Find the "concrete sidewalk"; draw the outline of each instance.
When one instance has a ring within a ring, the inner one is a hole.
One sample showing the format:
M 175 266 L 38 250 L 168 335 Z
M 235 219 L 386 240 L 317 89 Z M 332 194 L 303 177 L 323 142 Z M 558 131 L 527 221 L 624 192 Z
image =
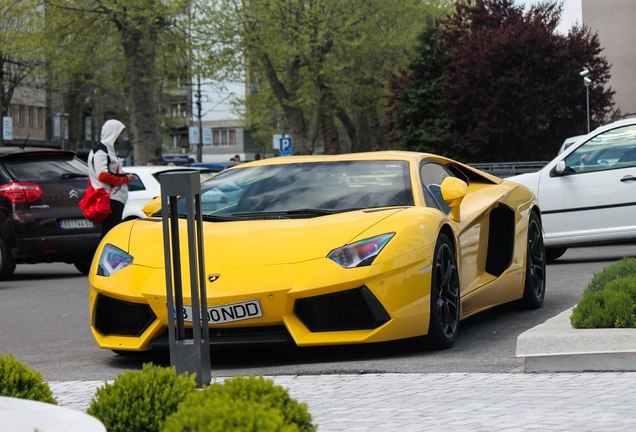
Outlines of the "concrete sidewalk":
M 571 308 L 518 336 L 516 353 L 518 357 L 524 357 L 524 371 L 529 372 L 573 372 L 596 371 L 636 371 L 636 329 L 611 328 L 607 329 L 573 329 L 570 323 Z
M 339 431 L 372 431 L 376 432 L 411 431 L 579 431 L 632 431 L 636 429 L 636 372 L 532 374 L 525 373 L 503 374 L 394 374 L 291 376 L 269 377 L 276 383 L 288 389 L 292 397 L 307 404 L 312 417 L 320 432 Z M 49 382 L 59 404 L 83 411 L 87 408 L 96 389 L 102 382 L 87 381 L 83 382 Z

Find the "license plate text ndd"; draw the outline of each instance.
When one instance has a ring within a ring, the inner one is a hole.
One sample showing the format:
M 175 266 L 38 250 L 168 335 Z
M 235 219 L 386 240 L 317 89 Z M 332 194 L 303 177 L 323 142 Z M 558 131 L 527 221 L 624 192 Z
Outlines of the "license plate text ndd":
M 62 229 L 81 229 L 92 228 L 95 226 L 92 222 L 85 219 L 69 219 L 67 220 L 59 220 L 59 224 Z
M 208 307 L 208 324 L 218 324 L 244 320 L 261 317 L 263 316 L 262 308 L 258 299 L 211 307 Z M 183 317 L 185 322 L 192 322 L 193 318 L 191 305 L 183 305 Z

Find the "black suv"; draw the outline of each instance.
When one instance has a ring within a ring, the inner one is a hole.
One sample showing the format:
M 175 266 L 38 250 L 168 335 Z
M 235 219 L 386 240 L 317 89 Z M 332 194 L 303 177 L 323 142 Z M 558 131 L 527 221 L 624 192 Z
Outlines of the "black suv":
M 81 272 L 87 274 L 95 251 L 99 242 L 101 226 L 85 220 L 78 204 L 88 185 L 88 166 L 71 151 L 6 147 L 0 147 L 0 280 L 10 278 L 15 270 L 16 264 L 62 262 L 73 264 Z

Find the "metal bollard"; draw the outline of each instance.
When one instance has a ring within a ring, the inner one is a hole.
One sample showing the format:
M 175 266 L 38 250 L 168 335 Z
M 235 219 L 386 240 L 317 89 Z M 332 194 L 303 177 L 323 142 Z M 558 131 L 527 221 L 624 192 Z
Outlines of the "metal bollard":
M 173 319 L 169 319 L 169 345 L 171 366 L 175 367 L 177 373 L 196 373 L 196 383 L 199 388 L 211 382 L 211 370 L 206 287 L 205 283 L 203 239 L 202 228 L 200 175 L 198 171 L 187 172 L 179 171 L 160 174 L 163 233 L 168 317 L 173 316 Z M 183 279 L 181 269 L 180 236 L 177 201 L 180 197 L 186 201 L 186 215 L 189 271 L 190 276 L 192 326 L 192 338 L 187 338 L 185 326 L 183 295 Z

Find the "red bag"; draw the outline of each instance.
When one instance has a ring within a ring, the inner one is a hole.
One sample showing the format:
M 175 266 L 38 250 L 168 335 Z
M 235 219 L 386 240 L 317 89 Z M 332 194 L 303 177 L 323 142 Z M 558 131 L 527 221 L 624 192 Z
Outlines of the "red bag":
M 110 202 L 110 195 L 108 191 L 104 189 L 97 189 L 93 188 L 89 181 L 88 187 L 84 196 L 80 201 L 79 205 L 86 219 L 95 223 L 100 223 L 111 213 Z

